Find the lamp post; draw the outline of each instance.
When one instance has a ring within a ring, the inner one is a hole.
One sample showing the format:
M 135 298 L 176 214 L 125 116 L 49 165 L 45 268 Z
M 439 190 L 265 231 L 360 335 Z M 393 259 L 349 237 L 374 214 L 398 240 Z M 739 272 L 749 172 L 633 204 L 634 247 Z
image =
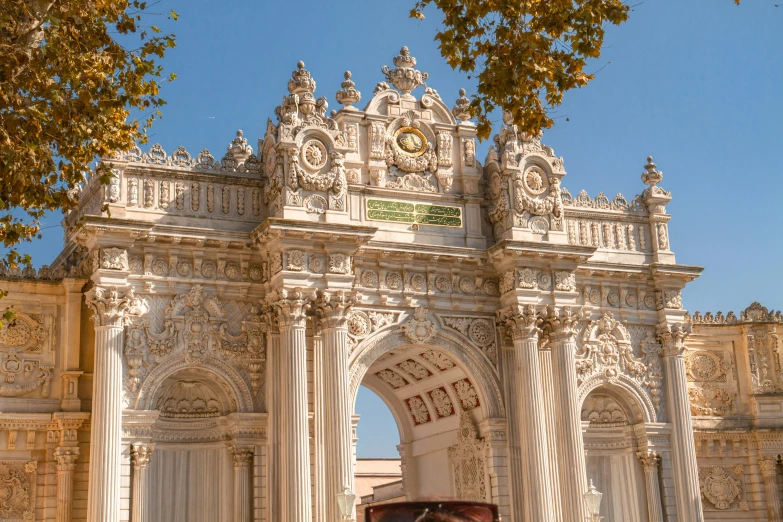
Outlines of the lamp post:
M 347 522 L 354 520 L 352 516 L 356 496 L 347 486 L 343 490 L 336 495 L 341 516 L 341 520 Z
M 603 494 L 596 489 L 591 479 L 590 484 L 588 489 L 583 496 L 589 515 L 588 522 L 599 522 L 603 517 L 599 515 L 600 511 L 600 505 Z

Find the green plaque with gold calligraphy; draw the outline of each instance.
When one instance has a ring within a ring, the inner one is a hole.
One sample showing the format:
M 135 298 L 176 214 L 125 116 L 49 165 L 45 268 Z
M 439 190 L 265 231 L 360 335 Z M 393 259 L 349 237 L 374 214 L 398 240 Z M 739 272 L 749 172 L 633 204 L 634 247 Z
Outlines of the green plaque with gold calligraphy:
M 430 204 L 417 204 L 405 202 L 385 200 L 367 199 L 366 204 L 366 210 L 367 220 L 436 226 L 457 227 L 462 227 L 462 209 L 458 207 L 443 206 Z

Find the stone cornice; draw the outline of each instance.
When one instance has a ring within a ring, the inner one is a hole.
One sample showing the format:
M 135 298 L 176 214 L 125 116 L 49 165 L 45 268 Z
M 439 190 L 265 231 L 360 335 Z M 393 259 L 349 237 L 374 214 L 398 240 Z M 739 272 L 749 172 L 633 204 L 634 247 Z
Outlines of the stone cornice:
M 528 258 L 532 260 L 546 261 L 550 261 L 554 260 L 561 261 L 565 260 L 579 262 L 585 262 L 596 252 L 597 248 L 593 247 L 539 242 L 532 242 L 512 240 L 505 239 L 500 241 L 496 244 L 488 249 L 487 253 L 492 260 L 499 260 L 506 256 L 516 256 L 522 258 Z
M 373 236 L 378 229 L 375 227 L 328 223 L 317 223 L 275 218 L 269 218 L 254 229 L 250 235 L 253 240 L 260 243 L 275 238 L 318 240 L 333 242 L 350 243 L 356 245 L 366 244 Z
M 674 264 L 652 263 L 649 266 L 652 277 L 654 281 L 662 283 L 673 283 L 677 281 L 688 282 L 695 280 L 703 271 L 704 267 L 690 265 Z

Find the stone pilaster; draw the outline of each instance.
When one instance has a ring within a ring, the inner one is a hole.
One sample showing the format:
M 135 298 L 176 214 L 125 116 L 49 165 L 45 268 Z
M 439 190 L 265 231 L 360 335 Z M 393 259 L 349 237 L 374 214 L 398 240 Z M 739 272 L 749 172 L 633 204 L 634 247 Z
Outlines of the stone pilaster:
M 148 470 L 150 459 L 154 449 L 154 444 L 146 444 L 134 443 L 131 450 L 132 468 L 133 479 L 132 479 L 131 502 L 131 522 L 147 522 L 149 518 L 148 489 Z
M 779 522 L 783 521 L 783 517 L 781 513 L 780 499 L 777 484 L 777 472 L 778 464 L 775 458 L 759 459 L 759 465 L 763 481 L 765 497 L 769 522 Z
M 307 382 L 307 368 L 305 331 L 306 327 L 306 313 L 310 306 L 311 297 L 299 288 L 292 290 L 282 289 L 270 300 L 270 304 L 276 309 L 280 332 L 279 368 L 280 378 L 280 446 L 280 484 L 281 490 L 280 519 L 289 522 L 312 522 L 312 517 Z
M 663 516 L 660 492 L 658 469 L 660 457 L 657 453 L 648 450 L 638 452 L 637 455 L 643 467 L 647 497 L 648 517 L 649 522 L 663 522 Z
M 703 522 L 704 518 L 700 496 L 698 471 L 688 393 L 684 356 L 686 351 L 685 340 L 690 332 L 686 326 L 677 324 L 659 329 L 658 337 L 663 346 L 663 357 L 665 377 L 665 393 L 672 430 L 672 464 L 675 486 L 678 519 L 696 522 Z
M 324 430 L 326 477 L 325 500 L 327 504 L 327 522 L 340 522 L 341 516 L 336 499 L 337 494 L 347 488 L 354 492 L 354 478 L 352 460 L 351 405 L 348 372 L 348 359 L 349 351 L 348 342 L 347 315 L 355 300 L 343 291 L 332 292 L 324 291 L 319 293 L 318 298 L 314 304 L 314 309 L 318 317 L 321 329 L 323 356 L 321 360 L 323 364 L 322 373 L 324 377 L 323 386 Z
M 75 447 L 59 447 L 54 450 L 54 456 L 56 460 L 57 478 L 56 501 L 56 522 L 70 522 L 72 510 L 73 486 L 73 477 L 76 465 L 76 461 L 80 452 L 79 448 Z
M 517 395 L 515 404 L 508 406 L 517 410 L 512 419 L 520 424 L 519 432 L 522 440 L 523 480 L 524 500 L 526 515 L 524 519 L 515 512 L 515 520 L 548 521 L 555 519 L 549 487 L 552 480 L 549 463 L 548 446 L 546 435 L 546 416 L 540 370 L 538 346 L 541 318 L 533 305 L 504 308 L 498 312 L 498 319 L 513 335 L 513 355 L 510 359 L 513 363 L 506 376 L 515 382 Z
M 252 497 L 250 473 L 254 455 L 254 446 L 235 446 L 231 448 L 233 460 L 234 472 L 234 522 L 252 522 Z
M 133 299 L 133 288 L 104 287 L 95 285 L 86 295 L 86 303 L 93 311 L 92 319 L 95 325 L 95 350 L 93 384 L 87 520 L 91 522 L 118 522 L 120 515 L 120 502 L 122 391 L 122 357 L 124 341 L 123 321 Z
M 553 414 L 556 418 L 557 434 L 552 440 L 556 440 L 558 457 L 560 494 L 564 522 L 582 522 L 585 518 L 583 495 L 587 489 L 585 460 L 580 411 L 581 407 L 578 396 L 575 359 L 577 349 L 576 338 L 580 316 L 567 306 L 557 312 L 551 308 L 547 314 L 546 329 L 551 344 L 555 403 Z

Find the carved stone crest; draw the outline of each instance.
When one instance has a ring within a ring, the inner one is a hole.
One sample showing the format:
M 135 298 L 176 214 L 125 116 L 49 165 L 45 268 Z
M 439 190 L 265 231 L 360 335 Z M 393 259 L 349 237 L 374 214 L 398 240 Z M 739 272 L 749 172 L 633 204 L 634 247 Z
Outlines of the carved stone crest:
M 436 333 L 435 325 L 428 317 L 428 313 L 426 308 L 420 306 L 416 308 L 413 316 L 401 327 L 406 337 L 414 344 L 422 344 L 428 342 Z

